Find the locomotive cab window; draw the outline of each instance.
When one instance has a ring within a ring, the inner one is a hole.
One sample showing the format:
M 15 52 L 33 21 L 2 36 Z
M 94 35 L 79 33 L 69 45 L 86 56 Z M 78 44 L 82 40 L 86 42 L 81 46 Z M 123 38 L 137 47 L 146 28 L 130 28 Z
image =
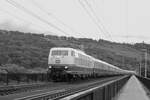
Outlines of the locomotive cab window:
M 66 50 L 53 50 L 51 55 L 54 56 L 67 56 L 68 55 L 68 51 Z

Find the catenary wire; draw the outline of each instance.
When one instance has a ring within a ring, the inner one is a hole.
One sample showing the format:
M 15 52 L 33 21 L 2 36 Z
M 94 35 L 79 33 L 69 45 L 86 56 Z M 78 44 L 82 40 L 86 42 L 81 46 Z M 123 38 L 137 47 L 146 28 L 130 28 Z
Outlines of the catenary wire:
M 6 0 L 8 3 L 21 10 L 25 12 L 31 16 L 36 18 L 37 19 L 50 26 L 51 27 L 52 27 L 63 33 L 65 35 L 70 35 L 58 27 L 53 24 L 49 22 L 44 19 L 43 19 L 39 16 L 27 9 L 16 2 L 12 0 L 10 1 L 11 0 Z
M 84 4 L 81 0 L 78 0 L 80 4 L 82 7 L 83 9 L 84 7 L 84 9 L 89 16 L 96 25 L 98 28 L 100 32 L 101 33 L 105 36 L 107 37 L 106 34 L 104 34 L 102 27 L 99 25 L 95 19 L 96 18 L 93 18 L 92 14 L 91 14 Z M 99 35 L 99 34 L 98 33 L 98 35 Z
M 112 38 L 108 31 L 107 31 L 105 27 L 102 23 L 98 16 L 96 14 L 91 5 L 88 1 L 89 0 L 84 0 L 87 5 L 88 6 L 95 17 L 97 21 L 97 23 L 98 23 L 103 27 L 101 28 L 105 31 L 103 32 L 108 35 L 108 38 L 109 36 L 112 41 Z
M 76 31 L 72 28 L 66 24 L 53 14 L 51 13 L 49 13 L 42 8 L 35 0 L 31 0 L 32 3 L 38 8 L 49 16 L 52 17 L 64 26 L 66 27 L 73 32 L 78 34 L 79 35 L 83 37 L 87 37 L 86 36 Z

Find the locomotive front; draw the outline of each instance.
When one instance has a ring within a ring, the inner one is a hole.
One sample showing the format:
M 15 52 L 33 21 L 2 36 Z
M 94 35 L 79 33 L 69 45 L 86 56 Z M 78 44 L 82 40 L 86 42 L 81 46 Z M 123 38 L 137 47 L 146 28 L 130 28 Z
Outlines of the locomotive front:
M 68 77 L 66 72 L 70 69 L 68 68 L 73 65 L 74 61 L 73 57 L 71 55 L 71 49 L 69 48 L 52 48 L 50 51 L 48 62 L 50 75 L 51 76 L 53 80 L 59 80 L 57 81 L 64 80 Z

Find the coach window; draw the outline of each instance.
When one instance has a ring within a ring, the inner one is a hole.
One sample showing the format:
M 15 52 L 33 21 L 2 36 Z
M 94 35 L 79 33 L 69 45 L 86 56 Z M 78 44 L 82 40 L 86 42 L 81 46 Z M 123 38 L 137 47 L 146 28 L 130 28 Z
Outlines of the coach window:
M 78 53 L 78 57 L 81 58 L 82 58 L 80 53 Z
M 73 51 L 71 51 L 71 56 L 75 56 L 75 52 Z

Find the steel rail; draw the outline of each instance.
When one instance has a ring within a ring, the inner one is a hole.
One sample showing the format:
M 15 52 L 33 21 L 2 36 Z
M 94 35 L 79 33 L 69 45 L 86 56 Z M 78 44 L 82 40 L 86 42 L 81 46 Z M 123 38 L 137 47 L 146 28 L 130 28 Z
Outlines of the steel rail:
M 31 96 L 24 97 L 15 99 L 16 100 L 57 100 L 61 98 L 67 97 L 67 96 L 75 94 L 89 89 L 102 85 L 107 84 L 109 84 L 122 79 L 127 77 L 129 76 L 119 76 L 121 77 L 117 77 L 113 78 L 115 77 L 111 78 L 102 80 L 99 82 L 92 83 L 85 86 L 84 84 L 84 86 L 80 86 L 67 89 L 62 90 L 64 91 L 59 91 L 55 93 L 50 93 L 52 92 L 46 93 L 44 93 Z
M 48 87 L 52 84 L 50 83 L 36 83 L 34 84 L 28 84 L 16 86 L 0 87 L 0 95 L 2 96 L 16 93 L 21 92 L 27 91 L 31 90 L 29 91 L 40 88 Z

